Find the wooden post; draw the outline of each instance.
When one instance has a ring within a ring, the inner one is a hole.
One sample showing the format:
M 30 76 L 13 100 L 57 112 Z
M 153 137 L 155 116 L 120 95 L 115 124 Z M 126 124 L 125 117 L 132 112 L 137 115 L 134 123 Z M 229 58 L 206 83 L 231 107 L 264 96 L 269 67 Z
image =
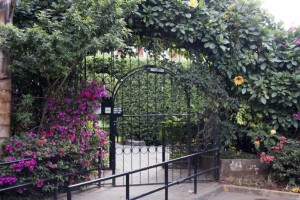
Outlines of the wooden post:
M 3 141 L 9 137 L 10 133 L 10 129 L 11 107 L 11 88 L 12 90 L 11 81 L 11 74 L 9 66 L 10 66 L 11 62 L 11 60 L 9 56 L 4 53 L 3 49 L 0 49 L 0 147 L 3 142 Z M 16 1 L 14 0 L 0 0 L 0 23 L 9 24 L 7 23 L 12 23 L 13 15 L 13 11 L 15 7 Z

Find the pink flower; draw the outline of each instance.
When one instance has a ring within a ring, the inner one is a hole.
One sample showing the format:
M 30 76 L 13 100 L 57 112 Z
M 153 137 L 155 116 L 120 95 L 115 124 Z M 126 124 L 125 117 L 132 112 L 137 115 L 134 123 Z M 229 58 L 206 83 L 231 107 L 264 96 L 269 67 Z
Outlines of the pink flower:
M 79 107 L 83 112 L 85 110 L 87 105 L 86 106 L 86 102 L 85 102 L 81 104 L 80 103 Z
M 11 162 L 9 161 L 14 161 L 16 159 L 14 157 L 10 156 L 7 158 L 7 161 Z
M 8 152 L 12 151 L 12 149 L 13 149 L 11 145 L 7 145 L 5 148 L 5 151 Z
M 46 144 L 47 140 L 44 136 L 42 137 L 41 137 L 38 143 L 38 145 L 42 147 L 44 144 L 45 142 Z
M 287 141 L 288 140 L 285 136 L 281 136 L 280 140 L 283 141 Z
M 32 171 L 34 170 L 34 166 L 29 166 L 29 170 Z
M 69 133 L 68 138 L 72 144 L 73 140 L 74 142 L 75 136 L 74 134 L 70 135 Z
M 295 43 L 297 44 L 295 45 L 300 45 L 300 39 L 297 39 Z
M 295 26 L 291 26 L 289 29 L 289 30 L 294 31 L 298 28 Z
M 294 117 L 298 120 L 300 120 L 300 113 L 296 114 L 293 114 L 293 118 Z
M 43 186 L 43 180 L 39 180 L 38 184 L 37 182 L 37 187 L 39 187 L 39 188 Z
M 98 87 L 98 83 L 96 81 L 92 81 L 91 83 L 92 87 L 97 88 Z
M 17 180 L 17 178 L 15 177 L 0 177 L 0 185 L 6 185 L 4 184 L 10 185 L 14 184 Z
M 50 162 L 49 167 L 53 169 L 56 169 L 57 168 L 57 164 L 52 164 L 54 163 Z
M 260 154 L 260 161 L 261 163 L 265 163 L 269 164 L 270 163 L 274 160 L 274 156 L 269 156 L 265 154 L 267 153 L 263 152 Z

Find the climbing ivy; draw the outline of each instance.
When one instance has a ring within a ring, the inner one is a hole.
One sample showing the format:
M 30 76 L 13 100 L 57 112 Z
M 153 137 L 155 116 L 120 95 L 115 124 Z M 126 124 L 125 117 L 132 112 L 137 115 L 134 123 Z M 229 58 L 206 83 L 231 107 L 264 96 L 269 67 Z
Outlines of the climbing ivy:
M 191 6 L 183 1 L 143 0 L 141 4 L 137 5 L 136 9 L 127 20 L 130 27 L 140 36 L 163 38 L 162 44 L 179 49 L 184 48 L 197 64 L 199 69 L 205 65 L 211 69 L 210 74 L 215 74 L 223 78 L 224 92 L 231 97 L 239 99 L 240 105 L 249 107 L 247 115 L 260 115 L 259 119 L 252 119 L 243 125 L 239 124 L 240 129 L 245 131 L 261 124 L 267 124 L 276 129 L 288 131 L 290 136 L 295 136 L 300 133 L 298 129 L 299 123 L 291 115 L 300 111 L 299 104 L 300 99 L 299 66 L 300 61 L 299 52 L 300 28 L 295 27 L 286 32 L 280 24 L 275 23 L 271 15 L 261 8 L 259 1 L 229 0 L 212 1 L 214 0 L 199 1 L 196 7 Z M 193 74 L 186 74 L 185 82 L 201 84 L 206 79 L 202 77 L 193 78 Z M 233 78 L 240 75 L 243 79 L 242 85 L 234 85 Z M 231 112 L 231 120 L 234 119 L 239 110 L 234 108 Z

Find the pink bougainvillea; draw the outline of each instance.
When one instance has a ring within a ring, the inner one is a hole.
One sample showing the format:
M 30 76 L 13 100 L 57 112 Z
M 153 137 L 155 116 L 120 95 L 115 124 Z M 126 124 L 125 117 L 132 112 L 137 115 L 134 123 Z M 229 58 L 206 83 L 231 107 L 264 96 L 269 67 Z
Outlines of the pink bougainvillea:
M 42 187 L 44 183 L 43 180 L 39 180 L 37 184 L 37 187 Z
M 17 180 L 17 178 L 15 177 L 1 177 L 0 175 L 0 186 L 3 185 L 10 185 L 14 184 Z
M 100 88 L 97 82 L 94 81 L 90 83 L 83 83 L 83 87 L 74 98 L 65 94 L 61 97 L 52 98 L 47 102 L 48 110 L 46 122 L 42 128 L 22 133 L 15 137 L 10 138 L 4 145 L 4 152 L 2 156 L 3 160 L 12 161 L 21 160 L 11 165 L 11 167 L 1 173 L 0 181 L 0 185 L 9 185 L 26 182 L 31 179 L 32 181 L 37 180 L 36 187 L 42 187 L 44 184 L 43 180 L 57 170 L 63 171 L 70 170 L 74 172 L 90 168 L 94 168 L 92 160 L 98 158 L 99 153 L 98 148 L 101 147 L 100 151 L 102 156 L 106 154 L 104 146 L 106 143 L 106 134 L 100 130 L 98 125 L 97 116 L 94 112 L 94 108 L 99 106 L 102 100 L 107 97 L 105 88 Z M 76 182 L 76 176 L 74 176 L 71 181 Z M 51 160 L 44 162 L 38 162 L 45 159 Z M 90 177 L 86 173 L 83 177 Z M 25 192 L 23 189 L 18 192 Z M 70 180 L 66 178 L 66 181 Z

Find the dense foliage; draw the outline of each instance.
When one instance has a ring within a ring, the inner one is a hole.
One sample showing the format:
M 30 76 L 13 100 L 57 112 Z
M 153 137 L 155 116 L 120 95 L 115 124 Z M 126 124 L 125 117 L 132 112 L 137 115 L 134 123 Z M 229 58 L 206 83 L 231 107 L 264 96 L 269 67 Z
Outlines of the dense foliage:
M 82 64 L 86 56 L 95 54 L 98 50 L 107 51 L 116 48 L 120 48 L 125 45 L 124 40 L 128 36 L 129 32 L 122 17 L 129 11 L 122 9 L 121 1 L 116 1 L 113 7 L 109 0 L 85 1 L 78 0 L 72 1 L 18 1 L 14 19 L 15 25 L 0 25 L 1 35 L 1 48 L 12 57 L 13 113 L 12 136 L 2 147 L 0 153 L 1 161 L 8 161 L 28 159 L 1 169 L 0 187 L 8 187 L 33 180 L 33 190 L 27 189 L 25 194 L 44 195 L 38 192 L 40 187 L 44 191 L 51 191 L 55 188 L 82 180 L 89 180 L 90 171 L 96 167 L 95 159 L 103 160 L 105 156 L 106 136 L 99 128 L 97 117 L 93 112 L 106 95 L 105 89 L 100 87 L 104 84 L 94 82 L 83 84 L 84 76 Z M 124 3 L 126 9 L 130 9 L 133 0 Z M 78 176 L 72 173 L 83 170 L 88 170 Z M 24 193 L 24 189 L 20 189 L 18 193 Z M 62 177 L 71 172 L 71 176 Z
M 275 23 L 267 12 L 260 9 L 258 1 L 232 1 L 228 0 L 218 1 L 201 1 L 195 8 L 180 1 L 145 0 L 137 8 L 132 17 L 128 19 L 130 25 L 142 35 L 165 38 L 164 44 L 177 46 L 181 48 L 186 48 L 190 56 L 197 59 L 197 63 L 209 66 L 213 72 L 220 76 L 224 81 L 223 87 L 228 95 L 239 100 L 239 109 L 232 109 L 227 111 L 227 120 L 224 124 L 229 134 L 224 135 L 224 146 L 238 145 L 239 141 L 244 141 L 248 131 L 261 126 L 269 126 L 273 129 L 284 131 L 287 136 L 296 138 L 299 133 L 299 123 L 291 115 L 299 111 L 300 90 L 299 77 L 299 47 L 300 29 L 294 26 L 288 31 L 283 30 L 280 25 Z M 234 84 L 233 79 L 238 76 L 243 81 L 239 84 Z M 252 151 L 253 145 L 249 145 L 248 151 Z M 198 77 L 197 82 L 201 81 L 202 77 Z M 213 85 L 208 88 L 213 88 Z
M 12 70 L 13 80 L 14 103 L 19 106 L 19 110 L 14 110 L 14 123 L 24 125 L 20 128 L 25 128 L 24 123 L 34 123 L 29 126 L 37 126 L 43 124 L 45 112 L 45 106 L 48 99 L 57 94 L 62 85 L 68 82 L 68 77 L 72 76 L 71 80 L 75 85 L 76 79 L 73 75 L 77 69 L 77 74 L 81 72 L 80 67 L 83 60 L 86 55 L 92 55 L 100 50 L 107 50 L 124 46 L 124 39 L 127 37 L 128 31 L 125 27 L 125 23 L 122 17 L 126 11 L 120 8 L 121 4 L 116 3 L 115 6 L 111 6 L 110 1 L 105 0 L 101 1 L 78 1 L 25 1 L 20 3 L 17 8 L 15 15 L 16 26 L 9 25 L 5 26 L 1 25 L 2 40 L 1 45 L 6 52 L 10 54 L 13 60 Z M 22 99 L 29 101 L 32 100 L 39 105 L 39 110 L 35 110 L 34 108 L 22 107 Z M 40 113 L 40 115 L 28 116 L 25 121 L 19 121 L 23 118 L 22 113 Z M 41 98 L 46 98 L 46 100 L 41 100 Z M 17 112 L 22 110 L 27 112 Z
M 14 136 L 4 143 L 1 157 L 3 161 L 9 161 L 22 160 L 19 162 L 1 167 L 0 185 L 3 187 L 30 182 L 33 182 L 35 187 L 42 188 L 44 192 L 49 192 L 62 186 L 80 181 L 89 179 L 92 171 L 96 169 L 98 164 L 96 160 L 100 158 L 104 159 L 106 155 L 106 136 L 99 128 L 97 117 L 94 113 L 94 110 L 107 95 L 104 88 L 100 88 L 96 82 L 85 83 L 85 87 L 79 92 L 76 98 L 73 98 L 73 93 L 62 93 L 58 98 L 51 98 L 48 104 L 49 110 L 45 126 L 41 129 L 21 132 Z M 48 194 L 40 194 L 29 188 L 20 188 L 17 193 L 24 194 L 30 194 L 36 196 Z M 75 172 L 84 171 L 79 174 Z

